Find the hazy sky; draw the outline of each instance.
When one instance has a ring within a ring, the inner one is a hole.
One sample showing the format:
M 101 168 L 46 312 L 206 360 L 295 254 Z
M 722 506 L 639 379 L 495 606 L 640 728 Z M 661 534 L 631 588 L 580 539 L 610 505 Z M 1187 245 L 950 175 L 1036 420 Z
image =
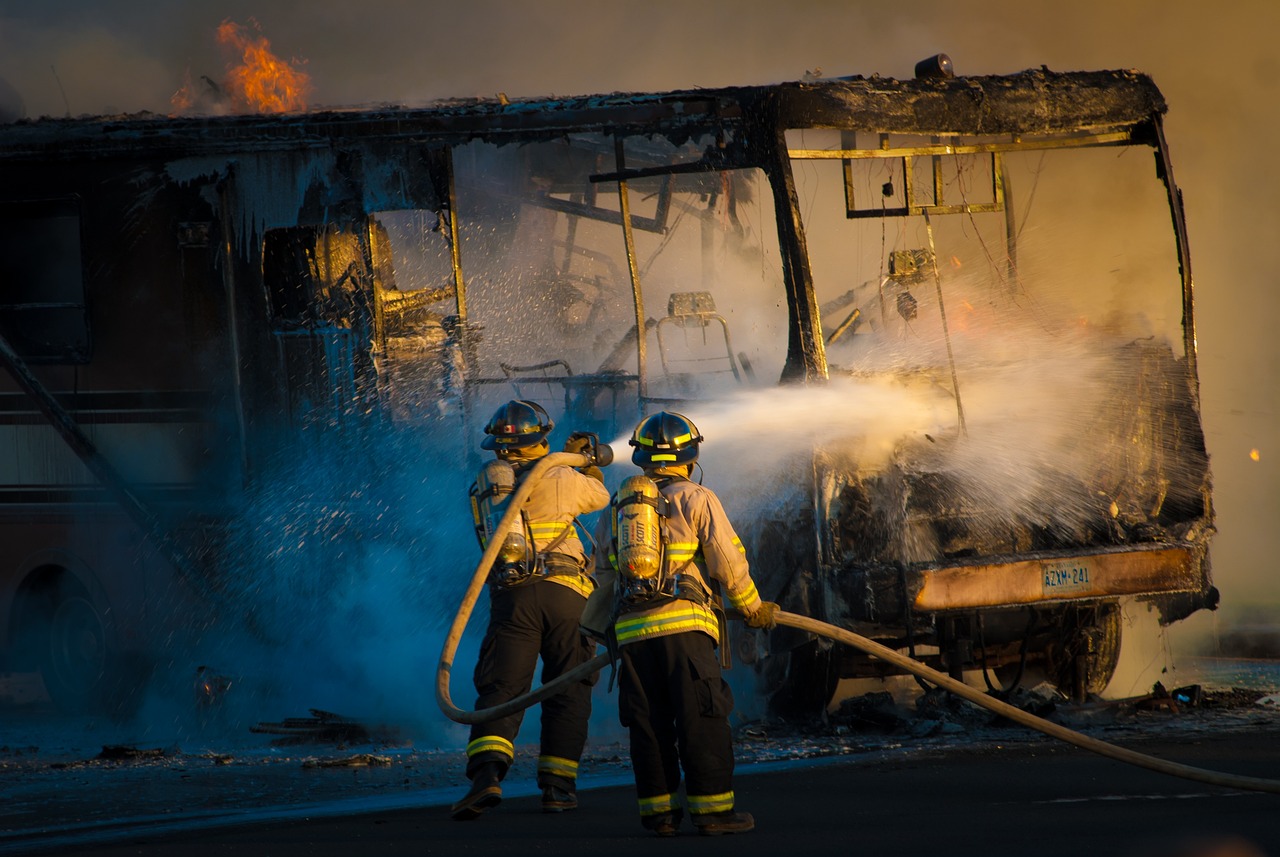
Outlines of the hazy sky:
M 1213 551 L 1216 577 L 1228 607 L 1256 601 L 1280 602 L 1280 587 L 1273 578 L 1280 547 L 1280 291 L 1273 282 L 1280 267 L 1280 221 L 1272 142 L 1280 137 L 1279 3 L 1269 0 L 1208 4 L 1198 0 L 1097 0 L 1056 4 L 1010 0 L 768 3 L 744 0 L 623 4 L 561 0 L 456 3 L 244 0 L 132 0 L 0 0 L 0 76 L 21 96 L 28 116 L 166 110 L 185 73 L 221 78 L 227 61 L 214 42 L 214 30 L 223 20 L 256 21 L 278 55 L 302 60 L 314 81 L 314 104 L 417 103 L 444 96 L 573 94 L 760 83 L 799 78 L 807 71 L 909 78 L 917 60 L 943 50 L 960 74 L 1010 73 L 1043 65 L 1055 70 L 1135 68 L 1151 74 L 1171 105 L 1166 127 L 1190 225 L 1205 426 L 1215 474 L 1219 532 Z

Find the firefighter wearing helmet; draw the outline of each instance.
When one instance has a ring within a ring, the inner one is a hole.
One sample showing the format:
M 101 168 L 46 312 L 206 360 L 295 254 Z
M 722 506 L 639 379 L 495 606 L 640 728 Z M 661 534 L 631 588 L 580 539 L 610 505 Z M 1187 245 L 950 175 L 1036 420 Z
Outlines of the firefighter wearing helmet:
M 734 759 L 728 716 L 734 704 L 715 649 L 723 639 L 718 591 L 722 586 L 728 606 L 740 612 L 751 627 L 772 628 L 778 605 L 762 601 L 750 574 L 744 549 L 714 491 L 690 480 L 703 438 L 688 416 L 664 411 L 645 418 L 634 430 L 632 459 L 644 472 L 623 481 L 597 526 L 595 567 L 599 585 L 590 598 L 581 623 L 587 635 L 616 644 L 620 660 L 620 722 L 628 728 L 641 825 L 660 836 L 676 835 L 685 814 L 677 795 L 684 766 L 686 804 L 697 833 L 708 835 L 749 832 L 755 826 L 751 814 L 736 811 L 732 783 Z
M 498 408 L 486 426 L 481 448 L 495 452 L 495 460 L 484 465 L 472 490 L 472 509 L 482 548 L 492 539 L 504 540 L 489 579 L 490 618 L 474 674 L 478 710 L 501 704 L 530 690 L 538 657 L 542 658 L 544 684 L 594 656 L 594 644 L 580 634 L 579 621 L 586 599 L 595 586 L 586 553 L 574 525 L 575 517 L 606 507 L 609 497 L 599 465 L 592 463 L 577 469 L 559 464 L 546 470 L 529 494 L 517 523 L 507 532 L 496 532 L 496 522 L 504 518 L 505 502 L 536 462 L 550 451 L 548 436 L 554 426 L 543 407 L 532 401 L 512 400 Z M 536 770 L 544 813 L 576 809 L 576 777 L 587 734 L 594 677 L 542 702 L 540 752 Z M 523 711 L 472 727 L 466 753 L 470 791 L 450 809 L 455 820 L 472 820 L 501 801 L 501 783 L 513 759 L 513 743 L 521 726 Z M 591 436 L 572 434 L 563 450 L 585 454 L 594 462 Z M 611 455 L 597 461 L 607 465 Z

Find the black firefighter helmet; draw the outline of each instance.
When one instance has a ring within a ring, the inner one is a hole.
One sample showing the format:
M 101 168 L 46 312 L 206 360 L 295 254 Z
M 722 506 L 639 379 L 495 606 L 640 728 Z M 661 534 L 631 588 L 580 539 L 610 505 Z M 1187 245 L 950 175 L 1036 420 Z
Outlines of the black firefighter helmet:
M 674 464 L 690 464 L 698 459 L 699 443 L 704 440 L 691 420 L 679 413 L 662 411 L 645 418 L 636 428 L 629 443 L 635 448 L 632 455 L 633 463 L 642 467 L 657 467 Z
M 524 400 L 511 400 L 498 408 L 490 419 L 484 430 L 487 436 L 481 443 L 482 449 L 498 451 L 525 448 L 542 442 L 554 426 L 546 411 L 535 402 Z

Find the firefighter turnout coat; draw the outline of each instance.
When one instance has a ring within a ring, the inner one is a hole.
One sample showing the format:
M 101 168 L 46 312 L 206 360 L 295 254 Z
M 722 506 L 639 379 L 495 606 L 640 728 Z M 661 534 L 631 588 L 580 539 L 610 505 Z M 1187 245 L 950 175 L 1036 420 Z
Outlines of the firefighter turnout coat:
M 750 573 L 744 549 L 717 496 L 711 490 L 686 479 L 657 478 L 657 483 L 668 504 L 669 514 L 664 520 L 664 573 L 668 578 L 678 576 L 681 590 L 696 595 L 692 598 L 662 599 L 650 605 L 622 605 L 614 628 L 618 645 L 688 631 L 701 631 L 720 643 L 720 626 L 711 599 L 713 581 L 723 586 L 727 606 L 749 614 L 760 608 L 762 602 Z M 597 587 L 588 600 L 582 619 L 582 627 L 598 639 L 604 639 L 618 607 L 619 576 L 613 542 L 611 515 L 602 515 L 597 527 L 595 567 Z

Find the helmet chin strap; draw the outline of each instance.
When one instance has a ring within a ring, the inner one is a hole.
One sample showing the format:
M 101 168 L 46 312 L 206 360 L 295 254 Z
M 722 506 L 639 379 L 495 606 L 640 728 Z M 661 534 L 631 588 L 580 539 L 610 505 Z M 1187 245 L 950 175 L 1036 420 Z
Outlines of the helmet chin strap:
M 504 460 L 533 460 L 546 455 L 549 451 L 549 442 L 545 439 L 539 443 L 527 447 L 502 449 L 496 450 L 498 457 Z

